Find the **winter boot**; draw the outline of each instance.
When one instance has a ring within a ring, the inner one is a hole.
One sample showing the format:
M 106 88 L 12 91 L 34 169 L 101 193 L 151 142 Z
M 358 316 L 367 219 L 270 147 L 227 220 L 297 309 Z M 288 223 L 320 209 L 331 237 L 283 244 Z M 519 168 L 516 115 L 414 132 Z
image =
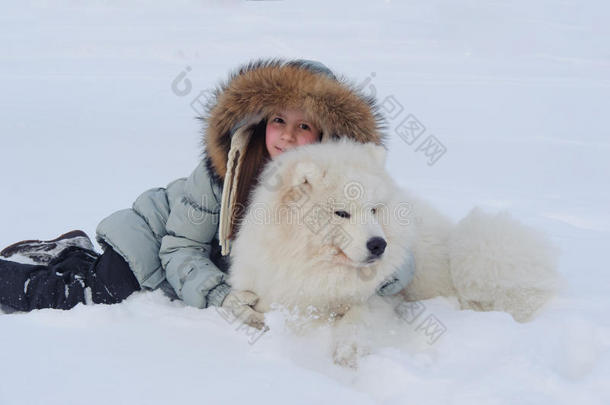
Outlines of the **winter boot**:
M 75 246 L 92 251 L 94 250 L 93 244 L 87 235 L 82 230 L 73 230 L 54 239 L 46 241 L 34 240 L 26 240 L 19 242 L 13 244 L 0 251 L 0 257 L 12 261 L 29 264 L 34 264 L 47 265 L 64 250 L 71 246 Z
M 94 267 L 100 255 L 92 251 L 75 246 L 68 246 L 50 261 L 48 265 L 34 264 L 25 264 L 14 261 L 8 261 L 0 259 L 0 303 L 3 309 L 22 311 L 28 311 L 45 308 L 69 309 L 80 303 L 87 303 L 87 289 L 94 280 Z

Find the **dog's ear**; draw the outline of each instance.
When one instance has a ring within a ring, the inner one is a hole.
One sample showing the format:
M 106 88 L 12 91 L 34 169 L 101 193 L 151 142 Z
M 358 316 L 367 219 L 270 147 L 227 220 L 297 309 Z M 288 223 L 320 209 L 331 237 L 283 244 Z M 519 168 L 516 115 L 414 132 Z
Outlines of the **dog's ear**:
M 299 186 L 305 184 L 311 184 L 318 183 L 321 178 L 324 174 L 322 168 L 315 163 L 310 161 L 300 161 L 295 164 L 291 180 L 291 187 Z
M 324 172 L 321 167 L 313 162 L 307 161 L 300 161 L 295 164 L 290 172 L 289 178 L 290 182 L 282 198 L 283 203 L 299 203 L 308 199 L 307 195 L 313 190 L 313 185 L 321 181 L 324 176 Z
M 375 143 L 370 142 L 365 144 L 365 148 L 366 146 L 369 150 L 369 153 L 373 156 L 374 160 L 381 166 L 384 167 L 385 165 L 387 155 L 387 151 L 386 150 L 383 146 L 375 144 Z

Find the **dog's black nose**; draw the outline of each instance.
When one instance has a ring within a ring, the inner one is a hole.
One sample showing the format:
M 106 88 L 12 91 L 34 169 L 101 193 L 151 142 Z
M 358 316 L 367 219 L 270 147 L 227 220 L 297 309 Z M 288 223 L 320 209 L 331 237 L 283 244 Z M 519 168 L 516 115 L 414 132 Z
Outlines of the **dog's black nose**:
M 381 256 L 383 253 L 387 245 L 386 241 L 383 238 L 379 237 L 374 237 L 370 239 L 369 239 L 366 244 L 368 249 L 371 253 L 372 256 L 377 257 Z

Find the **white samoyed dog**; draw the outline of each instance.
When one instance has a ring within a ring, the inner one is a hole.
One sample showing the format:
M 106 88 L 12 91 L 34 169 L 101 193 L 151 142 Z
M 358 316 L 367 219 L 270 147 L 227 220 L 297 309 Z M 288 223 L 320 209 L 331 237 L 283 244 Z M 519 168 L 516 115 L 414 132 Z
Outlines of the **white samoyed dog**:
M 314 314 L 317 321 L 329 321 L 347 331 L 360 320 L 370 300 L 379 299 L 375 289 L 400 266 L 405 265 L 405 258 L 411 253 L 415 262 L 413 279 L 401 295 L 410 302 L 440 296 L 456 296 L 464 309 L 507 311 L 518 321 L 527 321 L 553 294 L 557 285 L 553 249 L 543 236 L 510 218 L 507 214 L 489 215 L 475 209 L 456 226 L 429 204 L 397 186 L 385 169 L 386 151 L 382 146 L 343 140 L 302 146 L 286 152 L 273 159 L 263 171 L 232 247 L 229 282 L 234 289 L 252 291 L 260 297 L 254 309 L 263 312 L 271 310 L 274 304 L 304 314 Z M 352 355 L 335 352 L 335 360 L 341 362 Z

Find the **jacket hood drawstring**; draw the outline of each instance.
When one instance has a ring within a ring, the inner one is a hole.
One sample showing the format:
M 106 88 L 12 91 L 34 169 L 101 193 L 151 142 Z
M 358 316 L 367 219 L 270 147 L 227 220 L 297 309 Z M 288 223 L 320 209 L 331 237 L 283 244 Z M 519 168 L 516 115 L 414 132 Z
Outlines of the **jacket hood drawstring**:
M 231 145 L 227 162 L 227 169 L 224 180 L 220 210 L 219 233 L 219 240 L 221 248 L 221 253 L 223 256 L 228 255 L 230 251 L 229 242 L 229 235 L 231 223 L 231 213 L 233 212 L 235 204 L 235 197 L 238 183 L 240 167 L 244 157 L 246 148 L 249 142 L 252 132 L 247 130 L 247 126 L 241 126 L 233 135 L 231 139 Z

